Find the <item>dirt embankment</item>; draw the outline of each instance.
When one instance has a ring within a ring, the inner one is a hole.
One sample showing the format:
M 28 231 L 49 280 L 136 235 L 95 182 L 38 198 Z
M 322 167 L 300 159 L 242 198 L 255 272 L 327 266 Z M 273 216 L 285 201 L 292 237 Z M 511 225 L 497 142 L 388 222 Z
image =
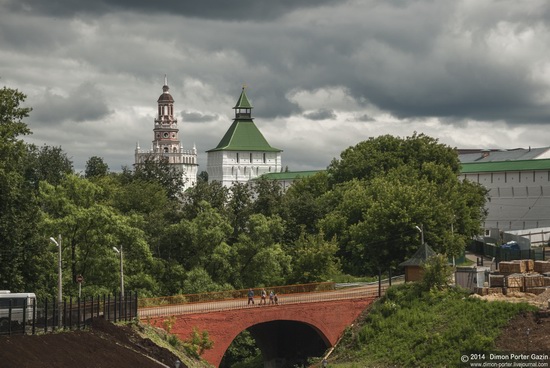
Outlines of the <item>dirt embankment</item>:
M 539 307 L 539 312 L 532 312 L 519 315 L 512 319 L 502 332 L 500 336 L 495 343 L 496 347 L 499 351 L 518 352 L 550 352 L 550 346 L 550 312 L 549 308 L 550 293 L 550 289 L 538 295 L 527 293 L 517 292 L 506 295 L 498 294 L 494 294 L 485 296 L 473 295 L 476 297 L 490 301 L 525 302 Z
M 148 339 L 143 338 L 128 326 L 116 326 L 102 319 L 95 319 L 90 331 L 78 331 L 31 336 L 27 335 L 0 336 L 0 367 L 7 368 L 72 368 L 76 367 L 83 368 L 147 368 L 174 367 L 175 361 L 179 359 L 168 350 L 158 346 Z M 186 367 L 182 363 L 179 367 Z

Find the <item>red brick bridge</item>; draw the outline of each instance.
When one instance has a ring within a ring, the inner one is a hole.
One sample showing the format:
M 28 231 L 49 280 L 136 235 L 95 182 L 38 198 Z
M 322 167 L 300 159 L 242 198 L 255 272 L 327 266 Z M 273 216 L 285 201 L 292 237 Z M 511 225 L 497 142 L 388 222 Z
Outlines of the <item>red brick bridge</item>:
M 259 305 L 260 299 L 256 296 L 255 305 L 248 305 L 246 298 L 198 303 L 183 303 L 151 308 L 140 308 L 139 313 L 141 319 L 147 319 L 150 323 L 159 327 L 170 317 L 173 322 L 170 333 L 178 335 L 182 340 L 188 340 L 195 328 L 200 332 L 207 330 L 214 347 L 203 352 L 202 357 L 215 367 L 219 366 L 226 351 L 235 338 L 244 330 L 248 330 L 254 338 L 264 358 L 265 366 L 270 367 L 291 366 L 295 364 L 304 364 L 308 357 L 321 356 L 329 347 L 334 346 L 344 331 L 378 296 L 385 289 L 374 285 L 340 290 L 306 293 L 301 293 L 279 296 L 278 304 Z

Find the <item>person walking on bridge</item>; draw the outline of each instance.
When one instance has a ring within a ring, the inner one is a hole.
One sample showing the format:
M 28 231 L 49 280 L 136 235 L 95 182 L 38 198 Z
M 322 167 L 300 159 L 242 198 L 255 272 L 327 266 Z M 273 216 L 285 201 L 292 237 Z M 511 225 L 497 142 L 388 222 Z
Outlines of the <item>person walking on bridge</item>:
M 267 295 L 265 289 L 262 289 L 261 294 L 261 298 L 260 305 L 262 304 L 266 305 L 267 304 L 266 297 Z
M 249 289 L 248 294 L 248 305 L 253 304 L 254 304 L 254 291 L 251 289 Z
M 269 295 L 270 303 L 270 304 L 274 304 L 274 292 L 272 291 L 271 290 Z

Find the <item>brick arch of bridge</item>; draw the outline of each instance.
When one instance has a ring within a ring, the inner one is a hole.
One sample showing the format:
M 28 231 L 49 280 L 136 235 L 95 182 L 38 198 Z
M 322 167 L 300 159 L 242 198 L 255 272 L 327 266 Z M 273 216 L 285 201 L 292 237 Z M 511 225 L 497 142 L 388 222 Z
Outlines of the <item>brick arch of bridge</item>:
M 344 331 L 374 299 L 370 298 L 355 299 L 284 305 L 256 305 L 250 308 L 191 314 L 175 315 L 175 321 L 170 332 L 177 335 L 180 339 L 184 340 L 189 338 L 194 328 L 208 331 L 210 338 L 213 342 L 213 348 L 204 352 L 202 357 L 214 366 L 218 367 L 226 351 L 234 339 L 243 331 L 257 324 L 273 321 L 293 321 L 303 323 L 311 326 L 328 346 L 333 346 Z M 153 318 L 150 322 L 162 328 L 162 322 L 165 318 Z

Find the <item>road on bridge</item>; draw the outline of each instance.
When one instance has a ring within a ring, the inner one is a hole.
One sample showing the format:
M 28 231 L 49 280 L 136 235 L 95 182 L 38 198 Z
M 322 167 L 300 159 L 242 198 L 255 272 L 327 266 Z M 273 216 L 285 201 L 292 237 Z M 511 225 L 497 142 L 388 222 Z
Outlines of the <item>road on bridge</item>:
M 259 304 L 260 298 L 255 296 L 255 304 L 248 304 L 246 298 L 214 301 L 197 303 L 190 303 L 170 305 L 155 307 L 149 307 L 139 308 L 138 315 L 140 319 L 155 317 L 186 314 L 201 313 L 217 311 L 240 309 L 263 307 L 276 307 L 283 305 L 318 302 L 348 299 L 377 298 L 379 293 L 379 283 L 371 283 L 361 285 L 348 287 L 329 291 L 278 295 L 278 304 L 269 304 L 269 299 L 267 305 Z M 388 286 L 388 281 L 385 279 L 381 286 L 382 295 Z M 400 278 L 398 282 L 403 282 Z

